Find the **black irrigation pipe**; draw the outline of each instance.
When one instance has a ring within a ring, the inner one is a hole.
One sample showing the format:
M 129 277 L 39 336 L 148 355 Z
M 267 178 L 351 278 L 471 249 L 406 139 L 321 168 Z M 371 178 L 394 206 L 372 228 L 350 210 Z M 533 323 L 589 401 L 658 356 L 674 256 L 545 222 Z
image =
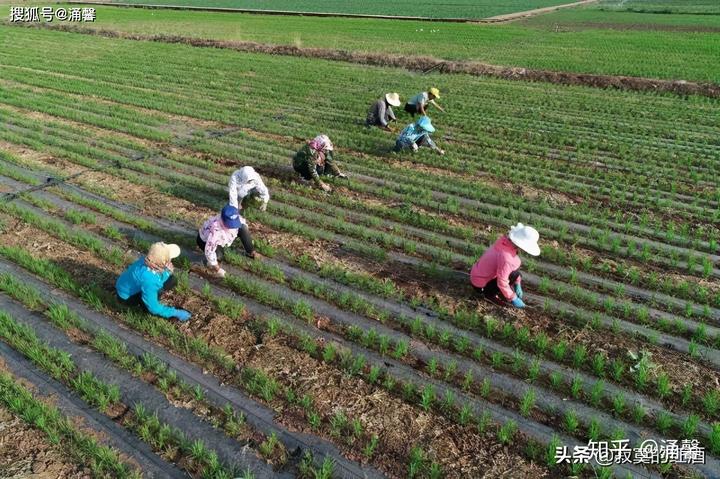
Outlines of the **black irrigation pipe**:
M 623 331 L 631 335 L 639 335 L 649 338 L 655 337 L 660 345 L 678 352 L 689 354 L 690 350 L 690 342 L 686 340 L 638 324 L 615 318 L 599 313 L 593 313 L 608 330 L 616 326 Z M 546 304 L 551 308 L 559 312 L 566 311 L 585 315 L 587 311 L 579 307 L 561 301 L 531 293 L 526 293 L 530 306 L 534 303 L 539 305 Z M 702 359 L 706 360 L 708 365 L 716 370 L 720 370 L 720 350 L 698 345 L 698 350 Z M 421 262 L 416 258 L 398 253 L 389 253 L 388 256 L 395 261 L 417 268 L 421 266 Z M 441 266 L 436 267 L 457 281 L 468 282 L 469 274 Z
M 150 413 L 157 413 L 160 421 L 180 430 L 190 438 L 203 440 L 212 450 L 216 451 L 221 462 L 238 471 L 250 470 L 257 479 L 271 479 L 278 476 L 269 465 L 257 457 L 255 451 L 246 447 L 239 447 L 238 443 L 185 408 L 174 406 L 154 387 L 113 364 L 100 353 L 86 346 L 82 346 L 72 342 L 63 331 L 52 325 L 41 314 L 26 310 L 20 303 L 0 293 L 0 310 L 5 311 L 19 323 L 32 328 L 40 340 L 71 355 L 79 371 L 89 371 L 105 383 L 117 385 L 120 389 L 121 401 L 128 406 L 143 404 Z M 46 286 L 45 295 L 49 293 Z
M 607 328 L 617 327 L 631 334 L 640 334 L 646 337 L 656 337 L 660 343 L 675 350 L 690 354 L 690 341 L 654 330 L 638 324 L 600 314 L 599 319 Z M 534 299 L 559 311 L 570 311 L 583 314 L 584 309 L 553 299 L 528 294 L 528 299 Z M 713 368 L 720 369 L 720 351 L 698 345 L 698 350 L 702 351 L 701 356 L 711 364 Z M 390 252 L 388 256 L 396 261 L 417 267 L 421 263 L 418 259 L 399 253 Z M 461 282 L 467 282 L 467 273 L 461 272 L 443 267 L 439 268 L 446 269 L 450 276 Z M 341 245 L 346 242 L 345 237 L 334 233 L 328 233 L 334 240 Z M 464 257 L 456 255 L 459 261 L 463 261 Z M 301 212 L 300 208 L 286 207 Z
M 81 430 L 91 431 L 95 437 L 100 436 L 99 442 L 113 448 L 130 459 L 129 465 L 139 467 L 144 477 L 151 479 L 184 479 L 190 477 L 174 465 L 167 462 L 153 452 L 147 444 L 138 440 L 128 431 L 83 401 L 79 396 L 64 385 L 46 374 L 21 354 L 4 342 L 0 340 L 0 355 L 6 368 L 13 376 L 31 384 L 33 395 L 52 399 L 52 404 L 65 416 L 73 422 L 79 421 L 82 425 Z
M 397 317 L 417 318 L 419 314 L 424 317 L 423 326 L 432 323 L 456 336 L 468 338 L 474 346 L 479 345 L 491 352 L 499 352 L 509 357 L 514 353 L 513 349 L 481 336 L 471 331 L 459 328 L 447 321 L 440 322 L 436 313 L 421 307 L 415 308 L 360 292 L 341 284 L 298 269 L 279 261 L 271 259 L 262 259 L 261 261 L 281 269 L 289 281 L 297 277 L 320 283 L 339 294 L 353 294 L 381 309 L 392 312 Z M 182 226 L 147 217 L 127 204 L 116 202 L 93 194 L 72 185 L 64 185 L 72 187 L 72 191 L 93 199 L 98 198 L 103 199 L 104 204 L 133 214 L 140 219 L 150 222 L 162 223 L 161 227 L 177 237 L 185 236 L 187 241 L 192 242 L 193 235 L 188 231 L 189 225 Z M 609 396 L 623 394 L 631 405 L 640 405 L 647 411 L 655 415 L 661 412 L 667 412 L 676 423 L 681 423 L 685 418 L 673 412 L 668 411 L 657 401 L 610 382 L 604 384 Z M 588 394 L 592 391 L 591 385 L 600 380 L 587 374 L 553 362 L 538 358 L 540 367 L 545 374 L 560 373 L 569 384 L 577 375 L 582 379 L 584 391 Z M 108 218 L 108 224 L 115 226 L 129 237 L 139 237 L 146 241 L 152 242 L 161 239 L 151 234 L 137 231 L 129 225 Z M 53 195 L 45 193 L 41 197 L 59 207 L 73 207 L 93 213 L 95 211 L 65 201 Z M 191 261 L 198 262 L 202 261 L 202 256 L 192 250 L 185 250 L 184 255 Z M 702 422 L 698 427 L 704 435 L 710 435 L 710 427 Z M 240 275 L 245 273 L 237 271 Z
M 437 314 L 423 307 L 414 308 L 405 304 L 370 295 L 333 281 L 315 275 L 273 259 L 263 259 L 262 261 L 281 270 L 288 280 L 299 278 L 322 284 L 332 291 L 338 294 L 352 294 L 370 303 L 376 307 L 391 312 L 394 316 L 412 319 L 420 318 L 423 322 L 423 326 L 430 324 L 437 326 L 438 330 L 447 331 L 457 337 L 466 337 L 473 346 L 480 346 L 488 352 L 500 352 L 508 357 L 512 356 L 515 350 L 511 348 L 479 335 L 475 332 L 459 328 L 449 321 L 439 319 Z M 685 418 L 678 414 L 666 410 L 664 406 L 653 399 L 611 382 L 605 382 L 606 397 L 610 397 L 622 394 L 628 401 L 629 405 L 640 405 L 647 411 L 655 416 L 660 412 L 667 412 L 676 423 L 681 423 Z M 559 373 L 569 384 L 577 375 L 583 382 L 583 390 L 588 394 L 592 391 L 591 385 L 600 380 L 585 373 L 544 359 L 538 358 L 540 370 L 548 376 L 553 373 Z M 707 424 L 702 423 L 698 426 L 702 433 L 709 436 L 711 429 Z
M 329 442 L 311 435 L 289 431 L 275 420 L 275 413 L 270 409 L 256 402 L 235 387 L 224 385 L 214 376 L 205 374 L 202 369 L 170 353 L 163 348 L 152 344 L 137 333 L 120 327 L 108 318 L 88 308 L 71 296 L 36 279 L 19 267 L 0 258 L 0 270 L 22 278 L 25 283 L 34 286 L 46 300 L 55 303 L 64 303 L 94 325 L 98 329 L 105 329 L 128 344 L 128 348 L 139 356 L 146 352 L 153 353 L 178 373 L 178 377 L 190 385 L 199 384 L 206 393 L 206 397 L 214 406 L 221 408 L 228 403 L 246 416 L 247 423 L 269 437 L 274 432 L 280 441 L 291 451 L 306 450 L 311 451 L 316 462 L 325 457 L 331 457 L 335 463 L 336 471 L 341 470 L 341 478 L 353 479 L 382 477 L 373 468 L 360 465 L 343 457 L 337 448 Z M 137 237 L 148 239 L 142 232 L 130 229 L 126 226 L 123 231 L 134 231 Z M 112 243 L 107 239 L 88 233 L 110 247 Z M 41 214 L 34 206 L 22 205 Z M 302 458 L 296 453 L 295 460 Z
M 422 375 L 415 369 L 391 358 L 385 357 L 336 335 L 312 327 L 296 318 L 258 303 L 246 297 L 240 297 L 248 310 L 258 317 L 274 317 L 284 325 L 325 341 L 335 343 L 351 351 L 355 355 L 362 355 L 368 360 L 367 365 L 375 365 L 388 372 L 392 377 L 418 384 L 432 385 L 439 399 L 449 392 L 462 403 L 470 406 L 474 414 L 479 415 L 488 410 L 495 421 L 502 424 L 509 420 L 515 421 L 522 432 L 544 444 L 549 444 L 554 435 L 559 437 L 563 444 L 568 446 L 581 445 L 579 441 L 545 425 L 533 421 L 503 407 L 469 395 L 457 388 L 444 382 Z M 628 473 L 637 478 L 656 478 L 658 474 L 630 465 L 617 465 L 613 467 L 623 478 Z M 224 298 L 238 300 L 239 296 L 223 287 L 219 287 L 211 282 L 210 287 L 212 294 Z M 200 288 L 206 284 L 205 279 L 191 276 L 190 282 L 193 287 Z M 400 334 L 393 331 L 390 335 L 400 338 Z
M 382 333 L 398 341 L 405 341 L 416 346 L 414 352 L 419 359 L 426 364 L 433 358 L 443 357 L 443 364 L 453 360 L 457 361 L 461 372 L 472 371 L 474 377 L 491 377 L 491 384 L 500 385 L 501 390 L 510 392 L 519 400 L 529 388 L 540 391 L 536 404 L 540 405 L 544 411 L 554 412 L 574 410 L 586 424 L 593 418 L 599 418 L 606 427 L 610 425 L 613 430 L 622 429 L 629 433 L 628 438 L 634 443 L 645 437 L 651 437 L 652 431 L 615 419 L 611 415 L 594 409 L 580 402 L 563 399 L 551 391 L 531 386 L 521 380 L 503 373 L 498 373 L 463 357 L 440 351 L 432 351 L 423 344 L 419 344 L 408 335 L 361 316 L 343 311 L 327 303 L 253 276 L 253 281 L 287 298 L 306 301 L 318 312 L 333 319 L 346 327 L 352 325 L 359 326 L 363 329 L 380 328 Z M 459 330 L 449 323 L 443 328 L 456 334 L 463 335 L 474 341 L 473 347 L 479 343 L 496 351 L 500 351 L 510 356 L 514 352 L 510 349 L 479 337 L 473 333 Z M 629 400 L 644 407 L 649 412 L 665 411 L 662 406 L 632 391 L 622 391 L 620 387 L 615 387 L 615 392 L 625 394 Z M 283 313 L 243 297 L 246 308 L 257 316 L 266 315 L 287 317 Z M 570 382 L 576 373 L 543 360 L 541 367 L 546 371 L 558 371 Z M 190 261 L 197 262 L 201 261 L 202 255 L 192 250 L 185 250 L 184 254 Z M 246 276 L 248 273 L 228 264 L 225 269 L 237 276 Z M 146 241 L 156 241 L 160 238 L 143 232 L 134 231 Z M 205 284 L 192 273 L 190 282 L 199 290 Z M 703 422 L 698 428 L 705 435 L 710 435 L 710 427 Z M 589 376 L 585 376 L 583 388 L 586 392 L 590 390 L 589 382 L 595 382 Z M 128 231 L 128 225 L 110 220 L 119 230 Z M 668 413 L 678 423 L 685 419 L 675 413 Z M 56 199 L 56 205 L 61 206 L 73 205 L 62 200 Z M 372 351 L 356 346 L 364 355 Z M 192 235 L 185 230 L 184 234 L 190 242 Z M 293 269 L 282 263 L 274 262 L 278 266 Z M 331 283 L 326 280 L 312 278 L 325 284 Z M 344 340 L 333 334 L 328 334 L 336 340 Z M 392 311 L 399 309 L 388 303 Z M 292 322 L 297 325 L 297 320 L 292 318 Z M 304 272 L 303 277 L 312 276 Z M 344 293 L 351 290 L 344 288 Z M 415 311 L 407 309 L 410 314 Z M 295 276 L 299 275 L 295 269 Z
M 508 213 L 512 212 L 511 208 L 483 202 L 453 194 L 433 190 L 431 193 L 433 198 L 439 201 L 446 201 L 451 198 L 458 201 L 465 206 L 473 208 L 489 209 L 495 211 L 504 216 Z M 686 248 L 626 234 L 618 231 L 613 231 L 613 235 L 621 238 L 626 242 L 634 242 L 638 244 L 646 243 L 654 247 L 659 250 L 669 249 L 685 255 L 691 255 L 699 252 Z M 545 214 L 537 213 L 529 213 L 528 216 L 540 218 L 543 222 L 552 223 L 559 221 L 568 226 L 569 230 L 591 235 L 593 230 L 600 230 L 596 228 L 566 220 L 550 217 Z M 352 177 L 384 187 L 392 188 L 396 181 L 369 176 L 365 174 L 354 173 Z M 713 253 L 700 253 L 708 256 L 715 263 L 720 262 L 720 255 Z M 714 274 L 720 277 L 720 269 L 714 268 Z M 352 165 L 348 170 L 352 171 Z M 653 233 L 648 230 L 649 235 Z
M 670 345 L 680 351 L 689 352 L 690 348 L 689 342 L 681 338 L 678 338 L 660 331 L 620 319 L 615 319 L 603 314 L 600 320 L 609 327 L 616 323 L 623 329 L 632 332 L 639 332 L 648 337 L 656 334 L 663 344 Z M 664 312 L 653 308 L 649 308 L 650 317 L 672 320 L 679 319 L 695 331 L 699 328 L 699 324 L 692 320 L 684 318 L 680 318 L 673 314 Z M 407 226 L 410 230 L 421 236 L 439 238 L 459 244 L 466 244 L 458 240 L 434 233 L 430 234 L 411 226 Z M 710 348 L 704 347 L 704 356 L 718 368 L 720 368 L 720 352 Z M 580 311 L 583 309 L 548 298 L 551 304 L 575 311 Z M 470 258 L 463 255 L 452 253 L 452 260 L 464 263 Z M 540 278 L 530 273 L 526 273 L 527 280 L 532 284 L 540 284 Z M 303 209 L 287 204 L 283 204 L 284 208 L 299 214 L 303 213 Z M 218 183 L 203 180 L 210 187 L 221 192 Z M 560 267 L 551 268 L 555 274 L 566 274 Z M 705 326 L 707 331 L 717 334 L 717 328 L 710 326 Z M 406 227 L 398 223 L 384 221 L 391 226 Z M 599 298 L 603 300 L 609 296 L 600 293 L 596 293 Z M 360 217 L 365 216 L 353 212 L 350 216 Z M 456 276 L 465 283 L 468 277 Z M 592 275 L 582 274 L 585 279 L 592 278 Z M 426 247 L 422 243 L 417 246 Z M 540 268 L 547 263 L 541 263 Z M 595 284 L 601 280 L 595 279 Z M 187 177 L 186 173 L 181 174 Z

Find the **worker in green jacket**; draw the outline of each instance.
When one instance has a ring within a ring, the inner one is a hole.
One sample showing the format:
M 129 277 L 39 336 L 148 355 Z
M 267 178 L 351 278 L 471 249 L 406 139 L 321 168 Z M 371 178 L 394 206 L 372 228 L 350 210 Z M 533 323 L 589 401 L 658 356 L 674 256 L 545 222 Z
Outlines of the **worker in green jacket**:
M 293 159 L 293 169 L 305 180 L 312 180 L 319 187 L 328 193 L 332 188 L 320 179 L 320 175 L 330 175 L 346 179 L 346 174 L 341 173 L 334 161 L 333 151 L 334 149 L 332 142 L 326 135 L 319 135 L 312 140 L 306 143 L 295 155 Z

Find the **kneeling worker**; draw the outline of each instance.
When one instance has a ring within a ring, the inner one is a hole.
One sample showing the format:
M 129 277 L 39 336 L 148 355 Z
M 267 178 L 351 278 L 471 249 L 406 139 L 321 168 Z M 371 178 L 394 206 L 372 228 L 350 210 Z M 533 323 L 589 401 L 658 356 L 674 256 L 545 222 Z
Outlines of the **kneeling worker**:
M 199 230 L 196 240 L 197 245 L 205 253 L 205 261 L 210 272 L 214 275 L 221 278 L 225 277 L 226 272 L 217 262 L 223 258 L 223 248 L 231 246 L 235 239 L 240 236 L 247 257 L 254 258 L 255 254 L 251 236 L 247 225 L 237 208 L 228 204 L 222 209 L 221 214 L 208 219 Z
M 366 127 L 377 126 L 382 129 L 388 131 L 392 131 L 389 126 L 389 122 L 397 120 L 391 106 L 397 107 L 401 104 L 399 96 L 397 93 L 386 93 L 384 97 L 376 101 L 369 109 L 366 120 Z
M 132 263 L 118 278 L 116 282 L 116 293 L 121 302 L 128 305 L 143 305 L 151 314 L 166 318 L 175 317 L 184 323 L 192 316 L 188 311 L 168 306 L 160 302 L 158 298 L 161 293 L 172 289 L 178 284 L 173 274 L 174 268 L 171 260 L 180 256 L 180 249 L 178 245 L 159 242 L 151 245 L 148 254 L 139 258 L 136 262 Z
M 509 303 L 518 308 L 524 308 L 520 269 L 521 260 L 518 254 L 520 249 L 533 256 L 537 256 L 541 253 L 538 245 L 539 233 L 533 228 L 519 223 L 510 229 L 508 234 L 500 237 L 481 257 L 472 268 L 470 275 L 470 281 L 476 291 L 495 303 L 504 304 Z

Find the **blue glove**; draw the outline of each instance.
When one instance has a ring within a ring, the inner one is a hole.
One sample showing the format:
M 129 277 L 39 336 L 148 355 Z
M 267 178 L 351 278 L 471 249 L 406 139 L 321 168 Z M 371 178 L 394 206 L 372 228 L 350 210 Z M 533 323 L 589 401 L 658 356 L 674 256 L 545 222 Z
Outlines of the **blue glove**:
M 514 289 L 515 292 L 520 299 L 522 299 L 524 294 L 520 283 L 519 282 L 515 284 Z
M 191 317 L 191 313 L 185 310 L 180 309 L 179 308 L 174 315 L 180 322 L 184 322 L 188 321 Z
M 525 306 L 525 304 L 520 297 L 516 296 L 511 302 L 513 306 L 514 306 L 517 308 L 524 308 Z

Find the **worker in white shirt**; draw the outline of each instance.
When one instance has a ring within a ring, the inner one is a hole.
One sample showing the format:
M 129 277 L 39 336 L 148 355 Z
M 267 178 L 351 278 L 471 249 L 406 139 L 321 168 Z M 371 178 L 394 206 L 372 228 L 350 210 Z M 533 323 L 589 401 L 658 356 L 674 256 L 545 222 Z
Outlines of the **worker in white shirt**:
M 251 166 L 245 166 L 232 173 L 230 178 L 228 187 L 229 193 L 229 204 L 235 207 L 239 210 L 242 210 L 242 203 L 245 198 L 249 197 L 261 201 L 260 210 L 265 211 L 270 198 L 269 192 L 262 179 L 258 173 Z

